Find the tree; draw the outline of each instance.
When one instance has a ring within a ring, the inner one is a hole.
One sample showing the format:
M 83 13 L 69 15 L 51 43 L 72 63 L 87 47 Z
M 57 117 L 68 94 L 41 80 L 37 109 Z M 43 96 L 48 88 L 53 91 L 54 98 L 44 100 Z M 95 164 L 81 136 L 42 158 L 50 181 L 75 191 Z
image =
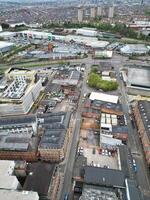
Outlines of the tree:
M 4 29 L 9 29 L 10 26 L 8 25 L 10 24 L 4 23 L 1 24 L 3 30 Z
M 104 91 L 109 91 L 116 90 L 118 86 L 117 82 L 113 81 L 109 81 L 103 80 L 102 79 L 97 73 L 96 75 L 96 72 L 91 71 L 91 73 L 89 75 L 88 79 L 88 83 L 89 87 L 91 87 L 97 89 L 102 89 Z

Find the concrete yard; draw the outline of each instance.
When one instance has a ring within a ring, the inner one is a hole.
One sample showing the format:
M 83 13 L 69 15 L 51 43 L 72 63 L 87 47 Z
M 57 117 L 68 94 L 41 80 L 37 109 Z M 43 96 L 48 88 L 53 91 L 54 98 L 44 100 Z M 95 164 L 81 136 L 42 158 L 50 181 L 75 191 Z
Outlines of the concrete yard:
M 106 165 L 107 166 L 112 169 L 119 169 L 118 163 L 118 159 L 116 154 L 115 157 L 102 155 L 98 153 L 98 150 L 95 151 L 95 154 L 93 154 L 93 149 L 91 148 L 92 149 L 86 148 L 84 148 L 84 153 L 83 153 L 84 155 L 87 159 L 87 165 L 91 165 L 92 163 L 96 165 L 96 166 L 103 167 Z

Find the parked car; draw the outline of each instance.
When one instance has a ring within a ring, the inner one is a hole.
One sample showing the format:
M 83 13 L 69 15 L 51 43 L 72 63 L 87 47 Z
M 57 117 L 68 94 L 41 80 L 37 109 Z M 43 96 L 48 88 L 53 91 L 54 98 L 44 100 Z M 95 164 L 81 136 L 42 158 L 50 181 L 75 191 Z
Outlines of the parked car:
M 93 148 L 92 152 L 94 155 L 96 151 L 95 148 Z

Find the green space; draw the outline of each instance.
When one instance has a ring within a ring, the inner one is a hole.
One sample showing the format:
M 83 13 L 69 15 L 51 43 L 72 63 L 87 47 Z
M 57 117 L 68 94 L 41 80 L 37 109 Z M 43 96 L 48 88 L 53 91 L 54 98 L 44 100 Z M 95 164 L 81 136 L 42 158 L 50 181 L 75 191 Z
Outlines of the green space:
M 118 85 L 116 81 L 112 81 L 102 80 L 102 79 L 101 75 L 97 74 L 97 69 L 95 68 L 93 68 L 90 73 L 88 77 L 88 86 L 95 89 L 102 89 L 104 92 L 108 91 L 112 91 L 117 89 L 118 87 Z

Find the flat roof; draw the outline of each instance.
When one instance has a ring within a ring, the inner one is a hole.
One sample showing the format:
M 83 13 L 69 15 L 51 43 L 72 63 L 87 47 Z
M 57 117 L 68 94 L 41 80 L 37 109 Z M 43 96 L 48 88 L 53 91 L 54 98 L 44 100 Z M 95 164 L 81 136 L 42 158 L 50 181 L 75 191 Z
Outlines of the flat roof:
M 15 162 L 14 161 L 6 160 L 0 160 L 0 176 L 4 175 L 2 176 L 10 174 L 10 168 L 13 172 L 13 167 L 15 167 Z
M 6 126 L 10 126 L 18 124 L 18 125 L 23 124 L 30 124 L 36 122 L 36 116 L 31 114 L 32 115 L 23 115 L 8 117 L 0 117 L 0 127 Z
M 15 200 L 30 200 L 28 199 L 33 200 L 39 200 L 39 196 L 38 196 L 37 192 L 28 191 L 24 191 L 8 190 L 0 190 L 0 195 L 1 199 L 10 200 L 14 199 Z
M 128 81 L 131 85 L 132 86 L 138 86 L 136 87 L 140 86 L 145 87 L 150 89 L 150 67 L 146 67 L 142 66 L 144 67 L 129 67 L 128 70 Z
M 14 43 L 2 41 L 0 41 L 0 49 L 12 46 L 14 45 Z
M 85 166 L 87 167 L 84 167 L 85 172 L 84 177 L 84 182 L 88 184 L 96 185 L 107 186 L 119 188 L 124 188 L 125 186 L 125 176 L 123 172 L 119 170 L 104 168 L 89 166 Z
M 129 54 L 132 53 L 142 53 L 140 54 L 144 53 L 147 53 L 149 50 L 146 46 L 145 44 L 128 44 L 124 46 L 119 50 L 123 53 Z
M 118 96 L 105 94 L 105 93 L 96 92 L 92 92 L 89 98 L 91 99 L 89 100 L 99 100 L 100 101 L 113 103 L 117 104 L 118 102 Z
M 17 190 L 15 189 L 17 189 L 19 185 L 18 178 L 17 180 L 16 176 L 6 176 L 2 175 L 1 177 L 0 175 L 0 189 Z
M 101 134 L 100 139 L 101 144 L 107 147 L 111 146 L 115 146 L 123 144 L 122 143 L 122 141 L 118 139 L 112 138 L 106 135 Z
M 51 180 L 55 166 L 54 164 L 45 163 L 43 162 L 39 162 L 37 163 L 33 163 L 28 165 L 29 174 L 26 179 L 25 183 L 23 187 L 24 190 L 33 191 L 37 192 L 40 195 L 47 195 L 51 181 Z
M 6 31 L 7 32 L 0 32 L 0 37 L 2 37 L 9 36 L 7 37 L 13 36 L 17 33 L 13 32 L 10 32 Z
M 81 195 L 82 200 L 97 200 L 95 199 L 104 200 L 108 199 L 113 200 L 119 200 L 118 198 L 115 190 L 109 188 L 109 189 L 102 187 L 95 186 L 89 185 L 84 185 L 84 187 L 82 193 L 82 197 Z
M 119 134 L 123 133 L 127 133 L 128 135 L 128 127 L 126 126 L 113 126 L 112 129 L 112 133 L 119 133 Z

